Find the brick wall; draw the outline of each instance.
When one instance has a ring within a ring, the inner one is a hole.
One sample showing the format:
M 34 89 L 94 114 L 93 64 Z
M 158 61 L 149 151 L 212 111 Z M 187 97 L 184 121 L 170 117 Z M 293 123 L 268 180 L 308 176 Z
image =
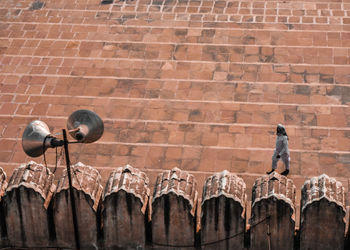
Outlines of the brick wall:
M 54 134 L 65 127 L 67 117 L 76 109 L 89 109 L 98 113 L 105 122 L 105 135 L 97 142 L 90 145 L 74 145 L 70 146 L 72 163 L 83 162 L 98 168 L 104 183 L 114 168 L 129 164 L 146 172 L 153 184 L 158 173 L 176 166 L 195 175 L 200 186 L 210 174 L 227 169 L 241 176 L 250 188 L 256 178 L 269 170 L 275 139 L 275 125 L 282 122 L 288 130 L 291 155 L 291 176 L 298 190 L 307 178 L 325 173 L 340 180 L 347 191 L 350 172 L 350 111 L 349 107 L 350 97 L 350 1 L 311 0 L 305 1 L 246 1 L 152 0 L 116 1 L 110 5 L 101 5 L 99 0 L 75 0 L 45 1 L 9 0 L 0 2 L 0 164 L 9 175 L 20 164 L 30 161 L 21 148 L 22 131 L 31 120 L 40 119 L 46 122 Z M 49 149 L 46 157 L 51 168 L 55 165 L 55 151 Z

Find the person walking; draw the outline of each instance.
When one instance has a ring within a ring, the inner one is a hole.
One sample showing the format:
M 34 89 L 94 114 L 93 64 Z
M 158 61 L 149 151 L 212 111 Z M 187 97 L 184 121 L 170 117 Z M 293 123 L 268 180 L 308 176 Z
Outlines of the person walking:
M 270 174 L 276 170 L 279 159 L 283 159 L 282 160 L 285 166 L 285 170 L 281 173 L 282 175 L 286 176 L 289 174 L 290 160 L 290 156 L 288 146 L 288 136 L 286 132 L 285 128 L 282 124 L 278 124 L 277 127 L 276 132 L 277 136 L 276 141 L 276 145 L 272 158 L 272 170 L 266 173 Z

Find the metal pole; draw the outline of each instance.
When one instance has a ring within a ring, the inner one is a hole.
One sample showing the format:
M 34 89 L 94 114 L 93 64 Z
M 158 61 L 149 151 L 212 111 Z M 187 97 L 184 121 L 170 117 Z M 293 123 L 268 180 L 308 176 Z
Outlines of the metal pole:
M 73 221 L 76 246 L 77 249 L 80 249 L 80 244 L 78 228 L 77 219 L 76 209 L 75 204 L 75 200 L 73 192 L 72 181 L 71 177 L 70 164 L 69 153 L 68 149 L 68 145 L 67 134 L 65 129 L 63 129 L 63 134 L 64 144 L 66 163 L 67 171 L 69 183 L 69 188 L 71 205 Z

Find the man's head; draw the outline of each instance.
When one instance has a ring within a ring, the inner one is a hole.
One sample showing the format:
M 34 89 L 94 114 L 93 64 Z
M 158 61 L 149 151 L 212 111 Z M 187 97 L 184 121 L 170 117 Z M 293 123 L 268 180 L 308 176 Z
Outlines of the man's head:
M 285 128 L 282 124 L 278 124 L 277 126 L 276 133 L 278 135 L 287 135 L 285 129 Z

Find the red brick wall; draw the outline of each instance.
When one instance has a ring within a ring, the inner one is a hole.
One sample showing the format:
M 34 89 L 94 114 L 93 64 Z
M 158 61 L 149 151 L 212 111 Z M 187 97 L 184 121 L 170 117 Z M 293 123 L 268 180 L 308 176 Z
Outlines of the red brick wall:
M 101 5 L 99 0 L 74 0 L 46 1 L 41 10 L 29 9 L 33 1 L 8 0 L 0 2 L 0 164 L 9 175 L 20 163 L 29 162 L 21 147 L 22 131 L 31 120 L 40 119 L 46 122 L 54 133 L 65 127 L 67 117 L 76 109 L 90 109 L 98 113 L 105 122 L 105 133 L 101 140 L 91 145 L 74 145 L 70 146 L 72 162 L 81 161 L 98 169 L 105 181 L 112 169 L 127 163 L 146 172 L 154 184 L 155 174 L 175 166 L 193 173 L 198 180 L 200 193 L 204 178 L 215 172 L 226 169 L 243 177 L 250 189 L 255 179 L 269 170 L 275 139 L 274 131 L 277 123 L 285 123 L 290 140 L 291 162 L 291 177 L 299 190 L 306 178 L 325 173 L 342 181 L 347 191 L 350 172 L 350 108 L 350 1 L 313 0 L 303 1 L 259 1 L 135 0 L 117 1 L 112 5 Z M 55 150 L 48 150 L 48 162 L 52 168 L 55 162 Z M 278 171 L 284 169 L 280 164 Z

